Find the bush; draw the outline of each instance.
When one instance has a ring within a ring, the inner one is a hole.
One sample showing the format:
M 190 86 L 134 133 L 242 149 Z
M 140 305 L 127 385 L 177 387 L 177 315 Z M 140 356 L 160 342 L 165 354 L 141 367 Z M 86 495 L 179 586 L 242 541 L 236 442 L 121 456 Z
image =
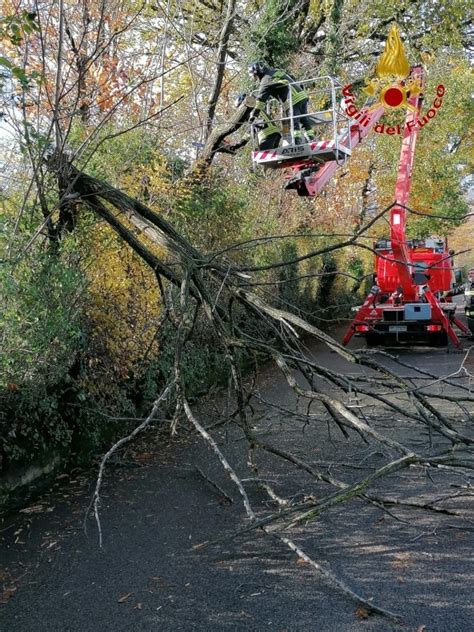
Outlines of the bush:
M 71 429 L 61 417 L 57 391 L 74 364 L 83 345 L 83 332 L 81 326 L 82 307 L 85 299 L 85 290 L 80 272 L 72 259 L 66 263 L 48 254 L 37 253 L 17 263 L 3 266 L 0 272 L 0 281 L 3 299 L 1 318 L 2 352 L 0 363 L 0 390 L 2 414 L 0 418 L 2 442 L 0 449 L 4 463 L 13 460 L 28 460 L 43 451 L 70 444 Z

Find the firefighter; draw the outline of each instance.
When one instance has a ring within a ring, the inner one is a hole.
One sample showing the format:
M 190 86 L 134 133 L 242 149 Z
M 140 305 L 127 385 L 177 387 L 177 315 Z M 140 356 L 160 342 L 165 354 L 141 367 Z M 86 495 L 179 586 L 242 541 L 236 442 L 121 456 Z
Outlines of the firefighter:
M 301 86 L 297 84 L 293 78 L 283 70 L 272 68 L 258 61 L 250 64 L 248 70 L 249 75 L 254 81 L 259 81 L 259 86 L 256 95 L 256 104 L 250 115 L 249 121 L 252 123 L 258 116 L 260 111 L 264 109 L 265 105 L 270 98 L 275 98 L 282 102 L 285 109 L 285 116 L 292 117 L 293 123 L 295 143 L 300 144 L 304 142 L 303 132 L 308 141 L 313 140 L 315 136 L 308 115 L 308 95 Z M 291 98 L 292 112 L 290 110 L 290 94 Z
M 270 118 L 265 109 L 261 109 L 258 114 L 258 119 L 253 119 L 252 126 L 257 138 L 259 150 L 275 149 L 279 145 L 281 138 L 281 134 L 280 130 Z M 252 94 L 240 93 L 235 101 L 235 106 L 239 107 L 245 102 L 248 108 L 245 119 L 250 120 L 251 115 L 255 108 L 256 102 L 255 95 Z
M 465 309 L 467 320 L 468 326 L 471 332 L 471 335 L 474 336 L 474 268 L 468 271 L 468 279 L 464 287 Z
M 399 285 L 393 293 L 389 296 L 392 300 L 393 305 L 402 305 L 403 301 L 403 288 Z

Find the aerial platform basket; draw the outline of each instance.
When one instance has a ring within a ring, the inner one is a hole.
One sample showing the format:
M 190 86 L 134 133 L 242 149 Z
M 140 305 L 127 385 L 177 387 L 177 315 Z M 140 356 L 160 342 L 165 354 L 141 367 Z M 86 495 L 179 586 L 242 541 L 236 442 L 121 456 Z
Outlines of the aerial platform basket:
M 253 164 L 269 168 L 286 168 L 298 164 L 320 164 L 330 162 L 341 164 L 352 154 L 352 137 L 349 132 L 350 121 L 343 108 L 342 86 L 333 77 L 325 76 L 297 82 L 298 87 L 303 88 L 308 96 L 307 113 L 294 116 L 293 112 L 292 91 L 289 91 L 289 100 L 286 108 L 274 100 L 267 105 L 267 112 L 275 126 L 282 131 L 282 145 L 274 149 L 260 150 L 255 147 L 252 153 Z M 307 139 L 302 144 L 300 139 L 295 137 L 295 131 L 300 127 L 299 120 L 304 118 L 309 122 L 316 138 Z
M 294 164 L 304 162 L 323 163 L 331 161 L 341 162 L 351 155 L 351 148 L 343 144 L 339 141 L 333 139 L 329 140 L 316 141 L 298 145 L 290 145 L 270 150 L 256 151 L 252 151 L 252 159 L 254 163 L 266 167 L 278 168 L 283 167 L 289 167 Z

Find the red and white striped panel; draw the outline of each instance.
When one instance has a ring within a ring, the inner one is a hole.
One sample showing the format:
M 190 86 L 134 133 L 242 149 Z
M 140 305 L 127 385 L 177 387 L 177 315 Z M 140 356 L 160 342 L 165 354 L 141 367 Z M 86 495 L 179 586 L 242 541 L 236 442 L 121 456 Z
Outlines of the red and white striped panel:
M 323 150 L 329 148 L 334 148 L 336 144 L 334 140 L 329 141 L 327 140 L 328 141 L 324 141 L 314 142 L 309 144 L 310 148 L 312 151 L 319 150 Z
M 254 151 L 253 153 L 252 151 L 252 156 L 253 160 L 261 162 L 263 162 L 271 160 L 277 158 L 278 154 L 276 152 L 272 151 Z

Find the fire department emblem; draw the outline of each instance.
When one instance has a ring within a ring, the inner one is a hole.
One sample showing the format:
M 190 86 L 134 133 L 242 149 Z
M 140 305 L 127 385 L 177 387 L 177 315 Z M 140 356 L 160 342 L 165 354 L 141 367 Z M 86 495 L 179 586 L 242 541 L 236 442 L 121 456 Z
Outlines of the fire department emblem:
M 392 110 L 403 108 L 415 111 L 414 107 L 407 102 L 407 96 L 416 96 L 421 93 L 421 86 L 418 79 L 409 78 L 410 72 L 410 65 L 406 55 L 397 25 L 393 23 L 384 50 L 376 66 L 374 78 L 367 80 L 363 92 L 370 96 L 379 99 L 371 106 L 370 111 L 382 105 L 387 110 Z
M 370 122 L 370 116 L 373 111 L 382 108 L 386 114 L 403 108 L 415 114 L 414 120 L 408 120 L 405 127 L 410 131 L 416 128 L 421 129 L 436 116 L 443 103 L 443 98 L 445 94 L 445 87 L 441 84 L 436 87 L 436 96 L 423 116 L 414 103 L 423 91 L 422 79 L 423 73 L 413 71 L 418 67 L 411 68 L 402 43 L 398 26 L 394 23 L 391 28 L 384 50 L 376 66 L 373 78 L 365 79 L 365 85 L 361 90 L 367 95 L 376 101 L 369 106 L 363 106 L 360 110 L 356 105 L 356 97 L 352 92 L 353 84 L 349 84 L 342 89 L 343 103 L 343 111 L 351 119 L 356 120 L 361 127 L 367 127 Z M 394 135 L 400 135 L 402 131 L 402 124 L 391 124 L 379 123 L 373 127 L 375 133 Z

